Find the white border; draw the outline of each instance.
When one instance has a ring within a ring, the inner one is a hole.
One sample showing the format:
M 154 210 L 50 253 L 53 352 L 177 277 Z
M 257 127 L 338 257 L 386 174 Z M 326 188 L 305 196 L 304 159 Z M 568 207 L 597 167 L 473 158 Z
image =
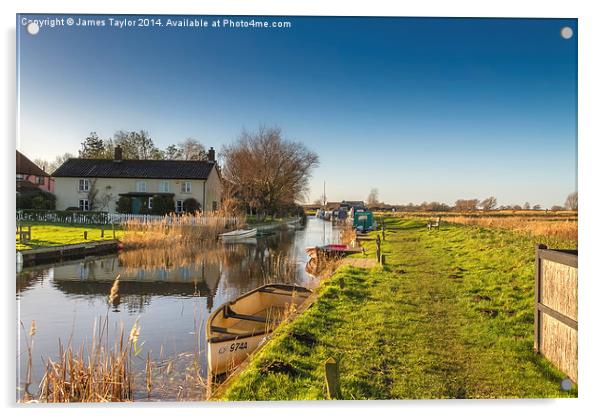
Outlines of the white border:
M 525 400 L 364 402 L 328 403 L 315 402 L 181 405 L 158 404 L 134 409 L 97 407 L 85 407 L 86 414 L 104 413 L 111 410 L 159 413 L 171 408 L 187 414 L 214 413 L 229 415 L 278 413 L 303 414 L 318 412 L 364 414 L 372 408 L 380 412 L 467 414 L 504 414 L 526 411 L 530 413 L 555 414 L 579 413 L 600 406 L 600 368 L 599 350 L 602 343 L 599 335 L 601 313 L 594 311 L 602 292 L 600 271 L 595 267 L 601 225 L 599 209 L 602 205 L 598 180 L 602 156 L 600 149 L 602 109 L 600 105 L 600 75 L 602 71 L 598 44 L 602 38 L 602 22 L 593 2 L 555 1 L 531 1 L 517 0 L 495 1 L 442 0 L 436 1 L 394 2 L 371 0 L 366 2 L 352 1 L 247 0 L 213 1 L 168 0 L 161 2 L 126 0 L 90 0 L 83 2 L 30 0 L 1 2 L 2 41 L 2 77 L 4 96 L 2 101 L 3 151 L 3 189 L 5 197 L 1 205 L 1 227 L 4 292 L 2 331 L 5 341 L 2 345 L 4 363 L 0 385 L 4 405 L 10 411 L 45 413 L 53 408 L 14 408 L 15 348 L 14 268 L 12 230 L 14 226 L 14 202 L 15 84 L 15 16 L 17 12 L 46 13 L 208 14 L 378 16 L 555 17 L 579 18 L 579 182 L 581 206 L 580 215 L 580 339 L 579 400 Z M 64 414 L 80 414 L 84 409 L 78 405 L 70 408 L 53 407 Z

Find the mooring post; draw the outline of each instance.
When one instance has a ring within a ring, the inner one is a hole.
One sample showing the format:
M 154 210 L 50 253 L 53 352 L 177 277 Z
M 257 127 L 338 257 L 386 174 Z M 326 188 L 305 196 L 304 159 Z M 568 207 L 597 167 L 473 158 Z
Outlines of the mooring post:
M 114 223 L 111 223 L 112 228 L 112 232 L 113 238 L 114 239 L 116 238 L 115 234 L 115 230 Z
M 86 231 L 84 231 L 83 236 L 84 240 L 87 240 L 88 232 Z
M 101 238 L 105 239 L 104 238 L 104 225 L 101 225 Z
M 326 380 L 327 392 L 328 399 L 341 399 L 340 381 L 339 364 L 335 359 L 331 357 L 325 363 L 325 376 Z
M 376 238 L 376 253 L 377 261 L 379 261 L 380 263 L 381 247 L 381 242 L 380 237 L 377 233 Z
M 382 266 L 383 265 L 384 267 L 385 263 L 385 255 L 383 254 L 381 254 L 380 262 Z

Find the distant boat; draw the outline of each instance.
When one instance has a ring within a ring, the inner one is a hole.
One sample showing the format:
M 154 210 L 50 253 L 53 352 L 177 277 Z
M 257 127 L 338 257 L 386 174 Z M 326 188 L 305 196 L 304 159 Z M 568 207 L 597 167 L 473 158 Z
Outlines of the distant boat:
M 210 373 L 215 376 L 234 369 L 248 357 L 282 321 L 292 311 L 302 304 L 311 295 L 311 290 L 300 286 L 284 284 L 267 284 L 240 296 L 232 302 L 224 303 L 211 314 L 207 321 L 206 330 L 208 365 Z
M 224 241 L 229 241 L 246 239 L 257 236 L 257 228 L 246 230 L 237 230 L 221 234 L 218 236 Z

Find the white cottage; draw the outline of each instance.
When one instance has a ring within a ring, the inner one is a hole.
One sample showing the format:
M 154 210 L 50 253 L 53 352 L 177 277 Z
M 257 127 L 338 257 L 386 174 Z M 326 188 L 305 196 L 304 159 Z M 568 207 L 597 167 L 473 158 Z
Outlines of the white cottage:
M 94 210 L 116 213 L 118 202 L 123 213 L 124 207 L 132 214 L 147 213 L 154 213 L 153 204 L 160 196 L 162 201 L 169 201 L 175 212 L 181 212 L 193 204 L 205 212 L 218 210 L 221 198 L 221 179 L 215 160 L 215 152 L 212 147 L 208 153 L 208 161 L 156 160 L 123 160 L 122 149 L 117 145 L 114 159 L 90 159 L 70 158 L 54 172 L 56 203 L 56 210 L 78 209 L 83 211 Z

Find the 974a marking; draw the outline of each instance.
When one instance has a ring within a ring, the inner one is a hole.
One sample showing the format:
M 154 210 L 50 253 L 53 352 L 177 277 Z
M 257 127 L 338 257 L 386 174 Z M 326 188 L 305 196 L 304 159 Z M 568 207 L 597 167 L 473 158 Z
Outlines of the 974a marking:
M 247 349 L 247 342 L 235 342 L 230 345 L 230 352 L 233 352 L 239 350 Z

